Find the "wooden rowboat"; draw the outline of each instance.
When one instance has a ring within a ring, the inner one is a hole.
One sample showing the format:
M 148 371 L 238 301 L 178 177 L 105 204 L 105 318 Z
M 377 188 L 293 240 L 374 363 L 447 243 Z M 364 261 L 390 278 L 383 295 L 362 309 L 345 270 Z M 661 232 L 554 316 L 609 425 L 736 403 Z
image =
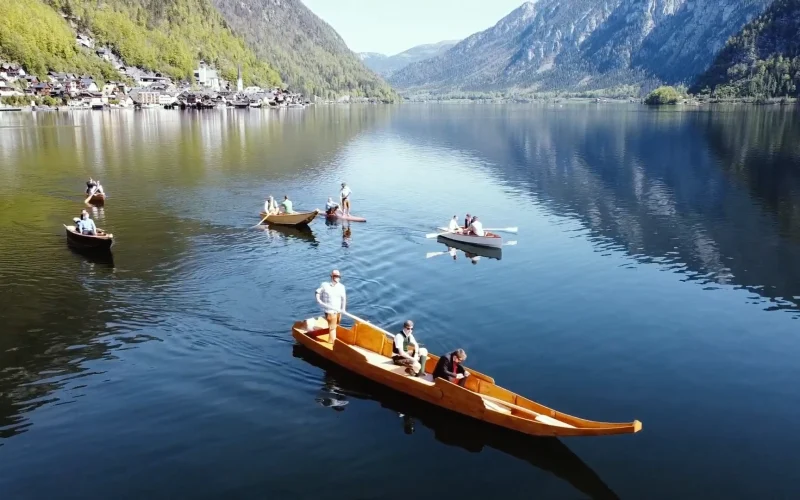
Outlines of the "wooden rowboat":
M 485 236 L 470 235 L 451 232 L 446 228 L 438 228 L 443 232 L 437 237 L 476 246 L 495 248 L 501 248 L 503 244 L 503 240 L 501 236 L 490 232 L 485 232 Z
M 311 212 L 299 212 L 291 214 L 276 214 L 267 216 L 267 212 L 261 212 L 261 219 L 265 218 L 264 223 L 268 224 L 290 226 L 300 226 L 309 224 L 319 214 L 319 210 L 315 210 Z
M 337 341 L 332 345 L 328 338 L 327 321 L 323 318 L 315 318 L 293 324 L 292 335 L 297 341 L 317 354 L 364 377 L 419 399 L 488 423 L 530 435 L 551 436 L 591 436 L 636 433 L 641 430 L 642 424 L 638 420 L 628 423 L 610 423 L 587 420 L 559 412 L 518 395 L 495 384 L 493 378 L 468 368 L 470 374 L 464 387 L 440 378 L 434 379 L 430 376 L 439 358 L 430 353 L 425 368 L 426 377 L 411 377 L 405 374 L 405 368 L 394 364 L 391 359 L 392 343 L 390 333 L 344 312 L 356 320 L 352 330 L 341 326 L 337 327 Z
M 107 233 L 95 236 L 82 234 L 77 231 L 75 226 L 70 226 L 64 225 L 66 232 L 68 246 L 69 245 L 74 248 L 84 250 L 107 251 L 110 249 L 113 244 L 113 234 Z M 99 227 L 97 231 L 101 231 Z
M 96 193 L 89 199 L 89 203 L 97 205 L 104 205 L 106 197 L 107 196 L 103 193 Z

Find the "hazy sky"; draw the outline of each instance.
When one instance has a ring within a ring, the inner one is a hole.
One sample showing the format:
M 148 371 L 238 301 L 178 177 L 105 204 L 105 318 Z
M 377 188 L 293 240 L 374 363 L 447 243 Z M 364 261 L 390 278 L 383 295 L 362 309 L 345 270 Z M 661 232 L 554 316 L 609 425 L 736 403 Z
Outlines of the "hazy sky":
M 392 55 L 417 45 L 453 39 L 461 39 L 491 26 L 522 4 L 523 0 L 315 0 L 302 0 L 310 9 L 329 24 L 340 34 L 351 49 L 357 52 L 378 52 Z

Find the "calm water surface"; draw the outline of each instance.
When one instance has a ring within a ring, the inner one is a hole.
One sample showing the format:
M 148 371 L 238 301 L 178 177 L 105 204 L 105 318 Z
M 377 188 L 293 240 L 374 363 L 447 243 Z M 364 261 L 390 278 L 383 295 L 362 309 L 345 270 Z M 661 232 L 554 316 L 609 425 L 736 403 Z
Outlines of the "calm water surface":
M 432 498 L 450 483 L 460 484 L 462 498 L 798 498 L 800 419 L 800 113 L 778 108 L 655 111 L 626 105 L 544 107 L 407 105 L 400 107 L 335 107 L 277 111 L 2 113 L 0 119 L 0 499 L 97 498 Z M 637 435 L 598 438 L 536 439 L 507 434 L 387 392 L 318 359 L 294 344 L 289 332 L 293 321 L 317 314 L 312 292 L 335 266 L 343 271 L 351 311 L 395 331 L 407 317 L 415 321 L 419 337 L 436 353 L 463 346 L 473 367 L 494 376 L 500 384 L 560 410 L 600 421 L 642 420 L 645 429 Z M 319 208 L 344 179 L 353 189 L 353 212 L 370 220 L 350 227 L 314 221 L 310 231 L 252 229 L 265 196 L 290 194 L 297 208 Z M 487 227 L 519 226 L 518 244 L 504 249 L 500 259 L 425 254 L 448 250 L 424 234 L 465 211 L 480 215 Z M 61 225 L 80 212 L 84 182 L 89 175 L 101 179 L 110 197 L 95 219 L 117 237 L 112 259 L 86 258 L 67 249 Z M 412 479 L 407 489 L 389 484 L 398 466 Z

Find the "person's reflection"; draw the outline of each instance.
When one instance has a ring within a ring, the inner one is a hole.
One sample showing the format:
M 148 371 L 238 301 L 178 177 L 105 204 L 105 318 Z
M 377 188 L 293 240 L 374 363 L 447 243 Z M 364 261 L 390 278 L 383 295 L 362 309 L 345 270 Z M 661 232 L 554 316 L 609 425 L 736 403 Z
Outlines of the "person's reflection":
M 477 265 L 481 257 L 475 254 L 471 253 L 465 251 L 464 253 L 467 258 L 471 261 L 473 265 Z
M 349 249 L 351 242 L 351 229 L 349 223 L 345 223 L 342 227 L 342 246 Z
M 448 247 L 448 252 L 454 261 L 457 260 L 457 250 L 453 247 Z

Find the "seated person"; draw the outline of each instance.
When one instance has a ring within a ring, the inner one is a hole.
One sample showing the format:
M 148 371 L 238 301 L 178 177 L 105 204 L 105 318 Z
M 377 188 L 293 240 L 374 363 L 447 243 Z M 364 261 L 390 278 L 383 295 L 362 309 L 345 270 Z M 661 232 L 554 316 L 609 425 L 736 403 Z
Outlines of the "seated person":
M 277 204 L 272 196 L 269 196 L 268 200 L 264 203 L 264 212 L 269 215 L 275 215 L 279 213 L 279 210 Z
M 406 374 L 413 376 L 424 377 L 425 373 L 424 368 L 427 361 L 427 350 L 419 347 L 417 342 L 413 335 L 414 324 L 411 320 L 407 320 L 404 324 L 403 330 L 394 337 L 392 360 L 394 364 L 406 367 Z M 409 348 L 413 348 L 413 354 L 409 353 Z
M 95 225 L 93 220 L 88 216 L 88 213 L 83 213 L 77 227 L 77 231 L 82 234 L 87 235 L 97 235 L 97 229 Z
M 282 213 L 287 214 L 294 214 L 292 202 L 289 200 L 288 195 L 285 195 L 284 198 L 283 202 L 281 204 Z
M 87 186 L 86 191 L 86 195 L 93 194 L 93 193 L 98 183 L 91 178 L 86 183 Z
M 325 211 L 326 215 L 335 215 L 338 209 L 339 209 L 339 205 L 332 200 L 332 197 L 329 197 L 328 202 L 327 200 Z
M 448 355 L 440 357 L 433 372 L 433 378 L 441 378 L 457 384 L 463 387 L 469 374 L 464 368 L 462 364 L 467 357 L 464 349 L 458 349 Z
M 452 233 L 462 233 L 463 231 L 461 227 L 460 227 L 458 223 L 457 217 L 455 214 L 451 220 L 450 220 L 448 228 L 448 231 Z
M 482 226 L 482 223 L 479 221 L 477 216 L 474 216 L 470 224 L 467 234 L 470 234 L 478 236 L 486 236 Z

